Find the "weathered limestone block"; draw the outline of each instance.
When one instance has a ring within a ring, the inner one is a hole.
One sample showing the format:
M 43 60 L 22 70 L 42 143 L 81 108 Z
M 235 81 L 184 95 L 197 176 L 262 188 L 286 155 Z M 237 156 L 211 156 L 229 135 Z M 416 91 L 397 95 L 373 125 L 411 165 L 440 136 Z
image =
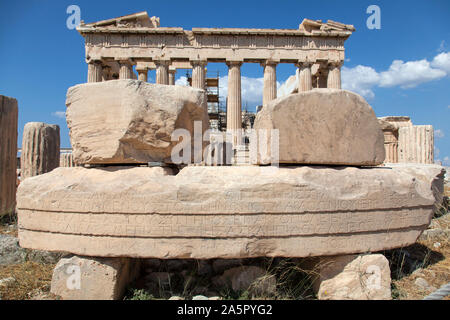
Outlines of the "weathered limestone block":
M 123 295 L 127 285 L 136 277 L 139 271 L 139 264 L 136 259 L 124 258 L 94 258 L 78 256 L 73 256 L 69 258 L 64 258 L 59 261 L 54 270 L 51 285 L 51 292 L 56 295 L 60 296 L 65 300 L 115 300 L 120 299 Z
M 263 107 L 256 117 L 254 129 L 258 130 L 263 129 L 267 134 L 267 139 L 257 130 L 258 139 L 251 139 L 251 154 L 255 154 L 257 163 L 262 164 L 276 162 L 276 145 L 271 142 L 277 139 L 272 137 L 271 132 L 266 130 L 279 129 L 279 163 L 339 165 L 377 165 L 382 163 L 385 157 L 383 133 L 371 107 L 362 97 L 349 91 L 334 89 L 315 89 L 309 91 L 290 95 L 274 100 Z M 264 148 L 253 151 L 261 142 Z M 267 144 L 268 152 L 265 151 Z
M 366 255 L 348 255 L 328 257 L 321 257 L 316 270 L 318 277 L 314 284 L 319 300 L 391 300 L 391 280 L 389 262 L 382 254 L 368 254 Z
M 58 168 L 50 173 L 26 180 L 19 186 L 17 200 L 20 245 L 27 248 L 69 252 L 91 256 L 122 256 L 147 258 L 184 259 L 238 258 L 268 256 L 297 257 L 332 255 L 372 252 L 413 244 L 430 223 L 436 199 L 431 187 L 443 178 L 443 168 L 435 165 L 407 166 L 366 168 L 346 167 L 284 167 L 232 166 L 216 167 L 190 166 L 183 168 L 175 177 L 162 168 L 137 167 L 125 169 L 120 167 L 100 168 Z
M 159 162 L 171 162 L 171 151 L 178 141 L 171 141 L 171 136 L 176 129 L 186 129 L 194 138 L 194 121 L 199 121 L 201 125 L 200 135 L 209 128 L 209 123 L 206 104 L 206 96 L 203 90 L 180 86 L 169 86 L 153 84 L 132 80 L 114 80 L 105 82 L 82 84 L 69 88 L 66 101 L 67 109 L 67 122 L 69 128 L 74 160 L 78 164 L 121 164 Z M 193 138 L 191 142 L 193 157 L 194 153 Z
M 16 200 L 16 191 L 17 139 L 18 106 L 16 99 L 0 95 L 0 216 L 14 212 Z
M 52 125 L 39 122 L 29 122 L 24 127 L 22 144 L 21 161 L 21 177 L 22 181 L 28 177 L 34 176 L 49 172 L 55 168 L 59 167 L 60 151 L 60 130 L 58 125 Z
M 73 154 L 71 152 L 69 153 L 61 153 L 60 156 L 60 162 L 59 166 L 62 167 L 74 167 L 75 165 L 73 158 Z
M 432 125 L 416 125 L 399 128 L 399 162 L 406 163 L 419 163 L 430 164 L 434 163 L 434 133 Z

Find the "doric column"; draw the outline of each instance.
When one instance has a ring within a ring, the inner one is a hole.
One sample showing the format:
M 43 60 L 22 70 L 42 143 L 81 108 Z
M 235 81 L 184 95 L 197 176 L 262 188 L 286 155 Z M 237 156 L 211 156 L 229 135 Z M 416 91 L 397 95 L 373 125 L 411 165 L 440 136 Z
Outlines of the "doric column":
M 102 65 L 101 61 L 95 60 L 91 60 L 88 64 L 88 77 L 87 81 L 88 83 L 93 82 L 101 82 L 102 80 Z
M 193 67 L 192 74 L 192 87 L 196 88 L 205 89 L 205 67 L 208 63 L 205 61 L 191 61 L 192 67 Z
M 119 60 L 119 64 L 120 68 L 119 73 L 119 79 L 132 79 L 132 73 L 133 73 L 131 61 L 127 59 L 128 60 Z
M 341 78 L 340 69 L 342 65 L 342 61 L 339 61 L 335 62 L 330 62 L 329 64 L 329 68 L 327 82 L 327 86 L 328 88 L 341 89 Z
M 42 174 L 50 171 L 59 166 L 60 158 L 60 129 L 58 125 L 52 125 L 39 122 L 29 122 L 24 126 L 23 134 L 21 160 L 21 175 L 22 179 Z
M 228 87 L 227 110 L 227 131 L 231 132 L 233 136 L 233 147 L 241 144 L 242 115 L 241 114 L 241 76 L 240 67 L 243 62 L 228 62 L 227 64 L 229 68 L 228 75 Z
M 0 95 L 0 216 L 13 213 L 15 208 L 16 202 L 17 164 L 17 138 L 18 116 L 18 104 L 16 99 Z
M 143 69 L 139 68 L 141 69 L 136 69 L 136 70 L 138 73 L 138 80 L 140 80 L 146 82 L 147 82 L 148 72 L 148 68 L 141 68 Z
M 264 67 L 264 71 L 263 94 L 263 105 L 265 105 L 269 102 L 277 98 L 277 91 L 276 68 L 276 62 L 271 61 L 267 61 L 262 64 L 260 64 Z
M 176 69 L 173 69 L 169 68 L 169 85 L 175 85 L 175 81 Z
M 302 61 L 297 64 L 297 65 L 299 69 L 299 75 L 298 92 L 302 92 L 311 90 L 312 88 L 312 78 L 311 69 L 312 63 L 310 62 Z
M 155 61 L 156 69 L 156 83 L 159 84 L 163 84 L 168 85 L 169 83 L 169 78 L 168 73 L 169 65 L 170 61 L 164 60 L 158 60 L 160 61 Z

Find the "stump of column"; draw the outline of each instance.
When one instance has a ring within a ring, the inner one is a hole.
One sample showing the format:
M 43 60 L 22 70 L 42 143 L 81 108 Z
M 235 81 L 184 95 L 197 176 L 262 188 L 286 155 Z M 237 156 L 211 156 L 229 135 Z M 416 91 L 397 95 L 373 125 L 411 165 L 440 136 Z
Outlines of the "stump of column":
M 21 174 L 22 180 L 28 177 L 39 175 L 51 171 L 59 166 L 60 158 L 60 130 L 58 125 L 51 125 L 39 122 L 30 122 L 25 125 L 23 133 L 21 161 Z
M 329 68 L 327 80 L 327 86 L 328 88 L 341 89 L 341 78 L 340 69 L 342 65 L 342 62 L 338 61 L 340 62 L 333 62 L 329 63 Z
M 121 257 L 115 258 L 85 257 L 75 255 L 71 257 L 61 259 L 54 269 L 51 284 L 51 292 L 65 300 L 117 300 L 122 298 L 125 292 L 127 285 L 135 279 L 139 273 L 139 260 L 130 258 L 125 258 Z
M 119 67 L 120 65 L 119 74 L 119 79 L 133 79 L 133 77 L 132 72 L 133 74 L 132 66 L 131 62 L 128 60 L 119 60 Z
M 169 61 L 155 61 L 156 67 L 156 82 L 157 84 L 161 84 L 168 85 L 169 83 L 169 77 L 168 73 L 169 65 Z
M 264 67 L 264 71 L 263 94 L 263 106 L 267 104 L 269 102 L 277 98 L 277 90 L 276 69 L 276 65 L 278 65 L 274 62 L 268 61 L 261 65 Z
M 434 131 L 432 125 L 413 125 L 415 126 L 400 127 L 398 135 L 399 162 L 406 163 L 419 163 L 430 164 L 434 163 Z
M 241 134 L 242 126 L 241 99 L 241 75 L 240 68 L 243 62 L 230 62 L 226 64 L 229 66 L 228 79 L 228 87 L 227 110 L 227 132 L 232 135 L 232 143 L 234 148 L 242 143 L 242 132 Z
M 18 111 L 18 105 L 16 99 L 0 95 L 0 216 L 14 212 L 16 199 L 16 185 L 17 147 L 17 133 Z
M 88 77 L 87 82 L 101 82 L 103 78 L 103 74 L 102 63 L 99 61 L 93 61 L 95 60 L 88 62 Z
M 297 65 L 299 69 L 299 74 L 298 93 L 302 92 L 312 90 L 312 78 L 311 69 L 312 63 L 310 62 L 299 62 Z

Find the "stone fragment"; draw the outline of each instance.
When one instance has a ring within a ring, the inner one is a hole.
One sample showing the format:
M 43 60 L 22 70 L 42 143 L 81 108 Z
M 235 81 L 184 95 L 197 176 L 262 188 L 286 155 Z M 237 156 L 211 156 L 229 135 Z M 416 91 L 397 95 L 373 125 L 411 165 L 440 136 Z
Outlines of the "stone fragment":
M 4 266 L 14 264 L 22 263 L 25 259 L 27 255 L 27 250 L 19 246 L 19 239 L 13 236 L 5 235 L 0 234 L 0 266 Z
M 262 268 L 255 266 L 241 266 L 226 270 L 221 276 L 215 278 L 213 282 L 217 287 L 230 286 L 230 288 L 236 292 L 243 291 L 248 291 L 252 294 L 257 296 L 271 294 L 275 293 L 276 289 L 276 280 L 274 276 L 269 274 Z
M 442 180 L 443 168 L 435 165 L 399 165 L 390 167 L 363 168 L 351 167 L 282 167 L 236 166 L 212 167 L 190 166 L 183 168 L 175 177 L 160 167 L 148 167 L 58 168 L 49 173 L 25 181 L 19 186 L 17 200 L 20 245 L 27 248 L 55 251 L 63 251 L 94 256 L 126 256 L 144 258 L 179 259 L 228 259 L 258 257 L 300 257 L 375 252 L 413 244 L 430 223 L 436 201 L 433 190 L 438 181 Z
M 10 214 L 14 212 L 16 201 L 16 191 L 17 139 L 18 106 L 16 99 L 0 95 L 0 217 L 6 214 Z
M 319 300 L 391 300 L 391 280 L 389 262 L 382 254 L 368 254 L 366 255 L 349 255 L 320 258 L 320 262 L 316 270 L 318 277 L 314 284 Z
M 428 291 L 430 290 L 430 286 L 429 283 L 423 278 L 419 277 L 414 281 L 415 285 L 419 287 L 421 290 Z
M 128 258 L 108 258 L 73 256 L 69 258 L 64 258 L 59 261 L 54 270 L 51 285 L 51 293 L 60 296 L 65 300 L 116 300 L 121 298 L 127 285 L 135 278 L 138 272 L 138 261 Z
M 176 129 L 186 129 L 192 138 L 190 144 L 192 158 L 196 154 L 200 154 L 200 162 L 202 154 L 202 142 L 198 147 L 194 147 L 194 122 L 198 121 L 201 126 L 197 133 L 201 135 L 209 128 L 209 121 L 205 91 L 183 86 L 172 86 L 152 84 L 134 80 L 114 80 L 110 81 L 80 84 L 68 89 L 66 102 L 67 108 L 67 119 L 75 164 L 126 164 L 156 162 L 172 162 L 171 153 L 174 147 L 179 141 L 179 136 L 174 137 L 176 141 L 170 141 Z
M 195 295 L 197 296 L 193 296 L 192 299 L 193 300 L 209 300 L 208 297 L 201 295 Z
M 172 296 L 167 300 L 184 300 L 184 298 L 179 296 Z
M 12 277 L 7 277 L 9 278 L 0 279 L 0 287 L 7 287 L 15 283 L 16 281 L 16 279 Z
M 52 125 L 39 122 L 29 122 L 24 127 L 22 144 L 21 163 L 21 181 L 27 178 L 49 172 L 55 168 L 59 167 L 60 155 L 60 130 L 58 125 Z
M 374 112 L 368 103 L 359 95 L 348 91 L 335 89 L 316 89 L 308 91 L 290 95 L 271 101 L 257 114 L 254 126 L 257 137 L 250 138 L 251 158 L 259 164 L 274 163 L 279 155 L 279 163 L 335 165 L 377 165 L 382 163 L 385 157 L 384 144 L 384 136 Z M 278 156 L 276 145 L 277 136 L 272 136 L 272 129 L 278 129 L 279 143 Z

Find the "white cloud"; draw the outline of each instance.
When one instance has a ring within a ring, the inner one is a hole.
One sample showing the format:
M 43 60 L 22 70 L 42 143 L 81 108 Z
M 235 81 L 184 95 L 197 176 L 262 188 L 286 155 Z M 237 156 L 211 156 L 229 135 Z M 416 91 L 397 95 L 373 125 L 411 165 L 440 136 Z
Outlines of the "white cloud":
M 59 118 L 65 119 L 66 115 L 65 111 L 55 111 L 54 113 L 53 111 L 51 115 Z
M 380 76 L 373 68 L 365 66 L 359 65 L 353 68 L 348 68 L 344 66 L 342 68 L 341 78 L 342 82 L 342 88 L 348 90 L 358 93 L 365 97 L 369 98 L 373 98 L 374 94 L 371 88 L 375 86 L 380 82 Z
M 405 62 L 401 60 L 394 60 L 387 71 L 378 72 L 370 66 L 358 65 L 352 68 L 342 67 L 342 88 L 356 92 L 367 98 L 374 98 L 373 88 L 378 87 L 394 87 L 398 86 L 404 89 L 413 88 L 420 84 L 442 78 L 450 74 L 450 52 L 444 52 L 435 56 L 431 63 L 425 59 L 421 60 Z
M 379 87 L 388 87 L 399 86 L 402 88 L 413 88 L 419 84 L 441 78 L 445 76 L 447 72 L 437 69 L 431 68 L 430 64 L 427 60 L 423 59 L 424 60 L 404 62 L 400 60 L 394 60 L 388 70 L 380 73 L 380 80 Z
M 443 138 L 445 136 L 443 131 L 441 129 L 438 129 L 434 130 L 434 136 L 437 138 Z
M 443 52 L 434 57 L 433 61 L 431 62 L 431 66 L 435 68 L 437 68 L 446 72 L 449 74 L 450 74 L 450 52 Z
M 175 81 L 175 85 L 185 86 L 189 85 L 188 84 L 186 76 L 181 76 L 180 78 Z

